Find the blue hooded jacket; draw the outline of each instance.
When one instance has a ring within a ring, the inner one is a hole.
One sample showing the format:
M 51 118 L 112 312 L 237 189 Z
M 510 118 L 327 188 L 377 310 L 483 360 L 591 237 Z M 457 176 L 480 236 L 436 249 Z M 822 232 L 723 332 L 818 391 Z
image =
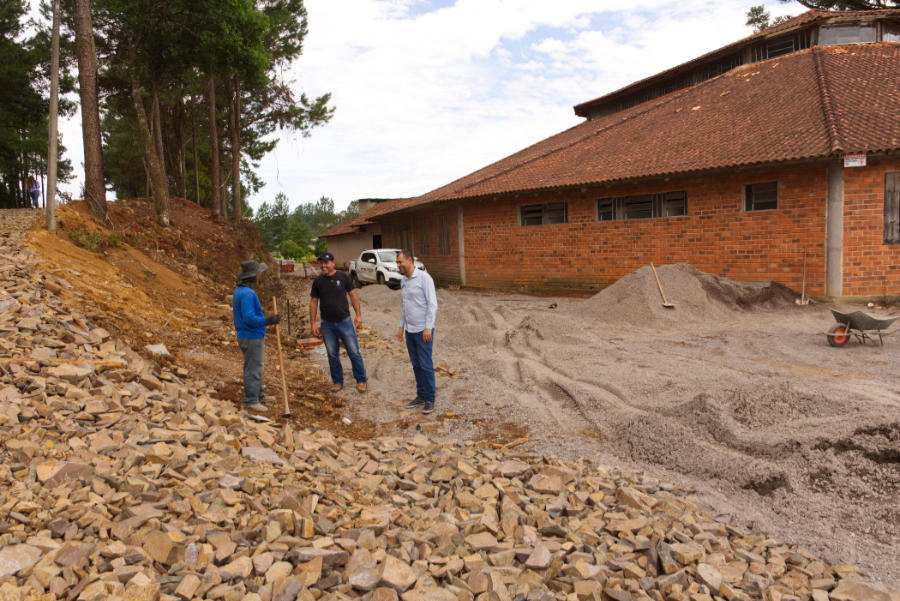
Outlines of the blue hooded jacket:
M 240 285 L 235 288 L 233 296 L 233 319 L 238 338 L 264 338 L 266 322 L 258 296 L 252 288 Z

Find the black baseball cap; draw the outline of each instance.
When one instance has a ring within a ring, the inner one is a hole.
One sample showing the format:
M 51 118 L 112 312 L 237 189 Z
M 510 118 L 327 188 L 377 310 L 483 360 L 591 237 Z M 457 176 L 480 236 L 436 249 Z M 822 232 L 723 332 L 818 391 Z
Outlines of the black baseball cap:
M 318 258 L 319 261 L 327 262 L 328 261 L 334 261 L 334 256 L 331 252 L 326 252 L 321 255 Z

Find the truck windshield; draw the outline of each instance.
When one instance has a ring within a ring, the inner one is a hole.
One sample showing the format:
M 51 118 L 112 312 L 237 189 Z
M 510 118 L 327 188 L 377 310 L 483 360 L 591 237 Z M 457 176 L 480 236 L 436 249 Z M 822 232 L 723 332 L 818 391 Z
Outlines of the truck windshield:
M 395 263 L 397 257 L 398 251 L 379 251 L 378 254 L 379 260 L 382 262 L 388 262 Z

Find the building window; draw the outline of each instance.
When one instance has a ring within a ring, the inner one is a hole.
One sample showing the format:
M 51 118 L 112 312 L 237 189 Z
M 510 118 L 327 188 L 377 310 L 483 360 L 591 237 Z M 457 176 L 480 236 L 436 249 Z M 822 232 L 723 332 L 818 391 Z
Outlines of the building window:
M 438 253 L 442 255 L 447 255 L 451 254 L 451 245 L 450 236 L 449 217 L 446 215 L 439 215 L 437 218 Z
M 900 42 L 900 25 L 888 23 L 882 23 L 882 32 L 881 41 L 886 42 Z
M 403 227 L 405 228 L 394 230 L 394 242 L 397 248 L 413 251 L 413 235 L 412 230 L 407 227 Z
M 900 243 L 900 172 L 890 172 L 885 174 L 884 215 L 884 243 Z
M 567 223 L 567 207 L 566 203 L 550 203 L 546 204 L 529 205 L 520 207 L 520 225 L 527 226 Z
M 687 215 L 687 193 L 683 191 L 670 192 L 598 199 L 597 204 L 597 217 L 599 221 L 625 220 L 642 219 L 656 217 L 667 217 Z
M 824 46 L 846 44 L 873 43 L 876 41 L 876 28 L 874 23 L 870 24 L 848 24 L 824 26 L 820 27 L 819 36 L 819 45 Z
M 429 254 L 430 239 L 429 224 L 428 220 L 423 218 L 419 225 L 418 230 L 417 239 L 418 245 L 417 252 L 422 255 L 426 255 Z
M 753 62 L 757 62 L 781 56 L 811 47 L 811 30 L 807 29 L 802 31 L 768 40 L 756 46 L 752 50 L 752 58 Z
M 778 190 L 777 182 L 765 182 L 761 183 L 746 184 L 744 188 L 744 205 L 745 211 L 756 211 L 777 209 L 777 188 Z

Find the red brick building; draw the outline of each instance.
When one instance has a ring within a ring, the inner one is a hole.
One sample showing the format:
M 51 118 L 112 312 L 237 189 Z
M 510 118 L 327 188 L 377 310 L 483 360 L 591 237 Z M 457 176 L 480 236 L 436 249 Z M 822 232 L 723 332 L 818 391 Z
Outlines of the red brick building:
M 551 289 L 597 289 L 645 265 L 688 262 L 702 270 L 741 280 L 773 279 L 799 290 L 805 254 L 807 265 L 807 290 L 815 296 L 848 297 L 900 295 L 900 9 L 842 12 L 812 11 L 686 63 L 574 108 L 585 122 L 420 197 L 382 203 L 365 221 L 380 224 L 384 246 L 411 247 L 439 282 L 481 287 L 515 287 Z

